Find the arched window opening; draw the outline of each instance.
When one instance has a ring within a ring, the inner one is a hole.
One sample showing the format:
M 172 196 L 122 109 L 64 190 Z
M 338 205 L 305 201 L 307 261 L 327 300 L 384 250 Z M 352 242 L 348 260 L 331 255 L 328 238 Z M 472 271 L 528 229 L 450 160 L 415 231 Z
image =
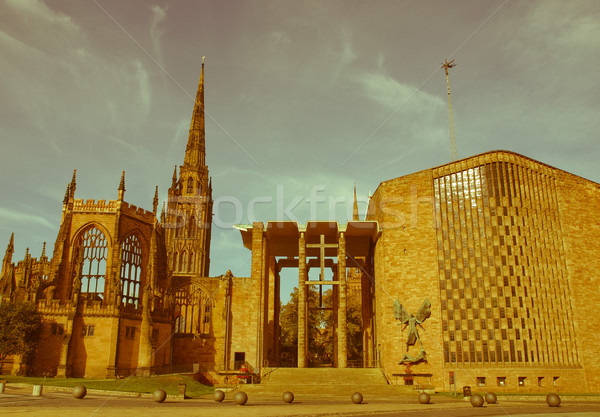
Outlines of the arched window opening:
M 193 194 L 194 188 L 194 182 L 192 178 L 189 178 L 187 182 L 187 194 Z
M 190 254 L 188 268 L 188 272 L 194 272 L 194 254 L 192 251 Z
M 188 237 L 192 238 L 195 237 L 196 223 L 196 218 L 194 214 L 192 213 L 188 222 Z
M 190 285 L 179 290 L 175 294 L 175 312 L 176 316 L 175 323 L 175 330 L 177 333 L 200 334 L 208 335 L 210 331 L 211 315 L 212 310 L 210 297 L 199 287 L 194 285 Z
M 181 272 L 185 272 L 187 267 L 188 259 L 187 251 L 183 251 L 180 256 L 179 271 Z
M 171 260 L 170 258 L 171 266 L 171 267 L 173 271 L 177 271 L 179 259 L 179 254 L 178 252 L 174 252 L 174 255 Z
M 100 301 L 104 299 L 105 281 L 107 253 L 107 240 L 104 234 L 100 230 L 95 227 L 89 227 L 80 237 L 76 246 L 80 252 L 82 257 L 81 272 L 81 294 L 87 294 L 87 300 Z
M 122 303 L 125 304 L 129 303 L 133 304 L 137 307 L 139 300 L 139 295 L 141 284 L 141 273 L 142 255 L 141 244 L 138 238 L 132 234 L 121 245 L 122 252 L 121 269 L 121 287 Z

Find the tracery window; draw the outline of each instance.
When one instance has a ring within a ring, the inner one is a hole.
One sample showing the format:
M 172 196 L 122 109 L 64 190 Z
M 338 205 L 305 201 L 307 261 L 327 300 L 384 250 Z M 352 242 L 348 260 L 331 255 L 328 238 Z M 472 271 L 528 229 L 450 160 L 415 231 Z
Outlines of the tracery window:
M 137 307 L 139 300 L 139 295 L 141 283 L 141 275 L 142 253 L 140 240 L 133 234 L 125 239 L 121 246 L 122 251 L 121 270 L 121 287 L 122 303 L 125 304 L 129 303 L 133 304 Z
M 189 178 L 187 182 L 187 194 L 193 194 L 194 184 L 194 182 L 192 178 Z
M 187 251 L 183 251 L 180 256 L 179 271 L 181 272 L 185 272 L 187 267 L 188 260 L 188 256 Z
M 81 274 L 81 294 L 87 294 L 87 300 L 95 300 L 99 301 L 104 299 L 105 280 L 107 253 L 107 240 L 104 234 L 100 230 L 95 227 L 89 227 L 80 237 L 77 247 L 80 252 L 82 257 Z
M 195 237 L 195 233 L 196 227 L 195 229 L 196 223 L 196 219 L 194 214 L 192 213 L 188 222 L 188 237 L 192 238 Z
M 194 285 L 189 285 L 191 286 L 182 288 L 175 293 L 175 311 L 176 315 L 175 324 L 175 333 L 182 333 L 208 334 L 210 330 L 211 316 L 212 309 L 211 306 L 211 300 L 209 296 L 201 287 Z
M 194 254 L 195 253 L 191 252 L 189 257 L 189 261 L 187 271 L 190 272 L 194 272 Z

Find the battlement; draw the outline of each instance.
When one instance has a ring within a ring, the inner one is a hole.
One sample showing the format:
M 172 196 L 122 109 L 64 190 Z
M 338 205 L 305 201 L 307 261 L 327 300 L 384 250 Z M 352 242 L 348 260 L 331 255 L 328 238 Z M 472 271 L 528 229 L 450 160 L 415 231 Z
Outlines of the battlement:
M 154 213 L 126 202 L 123 202 L 121 206 L 121 211 L 124 213 L 150 223 L 153 223 L 156 217 Z
M 49 300 L 51 301 L 44 300 L 40 300 L 37 306 L 38 312 L 43 315 L 66 315 L 73 311 L 74 306 L 71 301 L 63 303 L 59 300 Z
M 116 200 L 109 200 L 107 203 L 106 200 L 98 200 L 97 202 L 93 199 L 88 199 L 84 201 L 83 199 L 75 199 L 73 206 L 73 212 L 90 213 L 90 212 L 95 213 L 99 212 L 106 213 L 116 213 L 118 209 L 118 205 Z
M 120 210 L 123 213 L 149 223 L 153 223 L 156 215 L 152 212 L 123 201 L 111 200 L 107 201 L 102 199 L 98 200 L 90 199 L 75 199 L 73 206 L 73 213 L 109 213 L 111 214 L 116 213 Z

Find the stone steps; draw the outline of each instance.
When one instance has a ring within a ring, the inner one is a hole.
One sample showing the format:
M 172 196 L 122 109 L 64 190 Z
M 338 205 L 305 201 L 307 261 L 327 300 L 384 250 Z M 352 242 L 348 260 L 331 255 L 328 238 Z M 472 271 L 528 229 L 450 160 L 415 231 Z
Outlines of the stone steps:
M 287 391 L 293 392 L 295 396 L 308 396 L 312 398 L 348 398 L 355 392 L 360 392 L 365 398 L 392 399 L 396 397 L 415 393 L 412 387 L 388 384 L 380 369 L 344 368 L 273 368 L 264 370 L 263 379 L 260 384 L 239 385 L 237 389 L 245 392 L 249 395 L 253 395 L 268 398 L 280 398 L 283 393 Z

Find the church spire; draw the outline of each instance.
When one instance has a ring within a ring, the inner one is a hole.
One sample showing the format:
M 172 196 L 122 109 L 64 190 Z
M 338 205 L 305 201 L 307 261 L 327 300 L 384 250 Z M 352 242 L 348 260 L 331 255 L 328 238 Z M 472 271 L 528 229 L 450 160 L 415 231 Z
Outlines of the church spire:
M 356 182 L 354 185 L 354 196 L 353 211 L 353 215 L 352 220 L 357 221 L 361 220 L 360 219 L 359 215 L 357 199 L 356 190 Z
M 194 108 L 192 116 L 188 140 L 184 161 L 184 165 L 201 167 L 205 166 L 205 122 L 204 99 L 204 58 L 203 56 L 201 72 Z

